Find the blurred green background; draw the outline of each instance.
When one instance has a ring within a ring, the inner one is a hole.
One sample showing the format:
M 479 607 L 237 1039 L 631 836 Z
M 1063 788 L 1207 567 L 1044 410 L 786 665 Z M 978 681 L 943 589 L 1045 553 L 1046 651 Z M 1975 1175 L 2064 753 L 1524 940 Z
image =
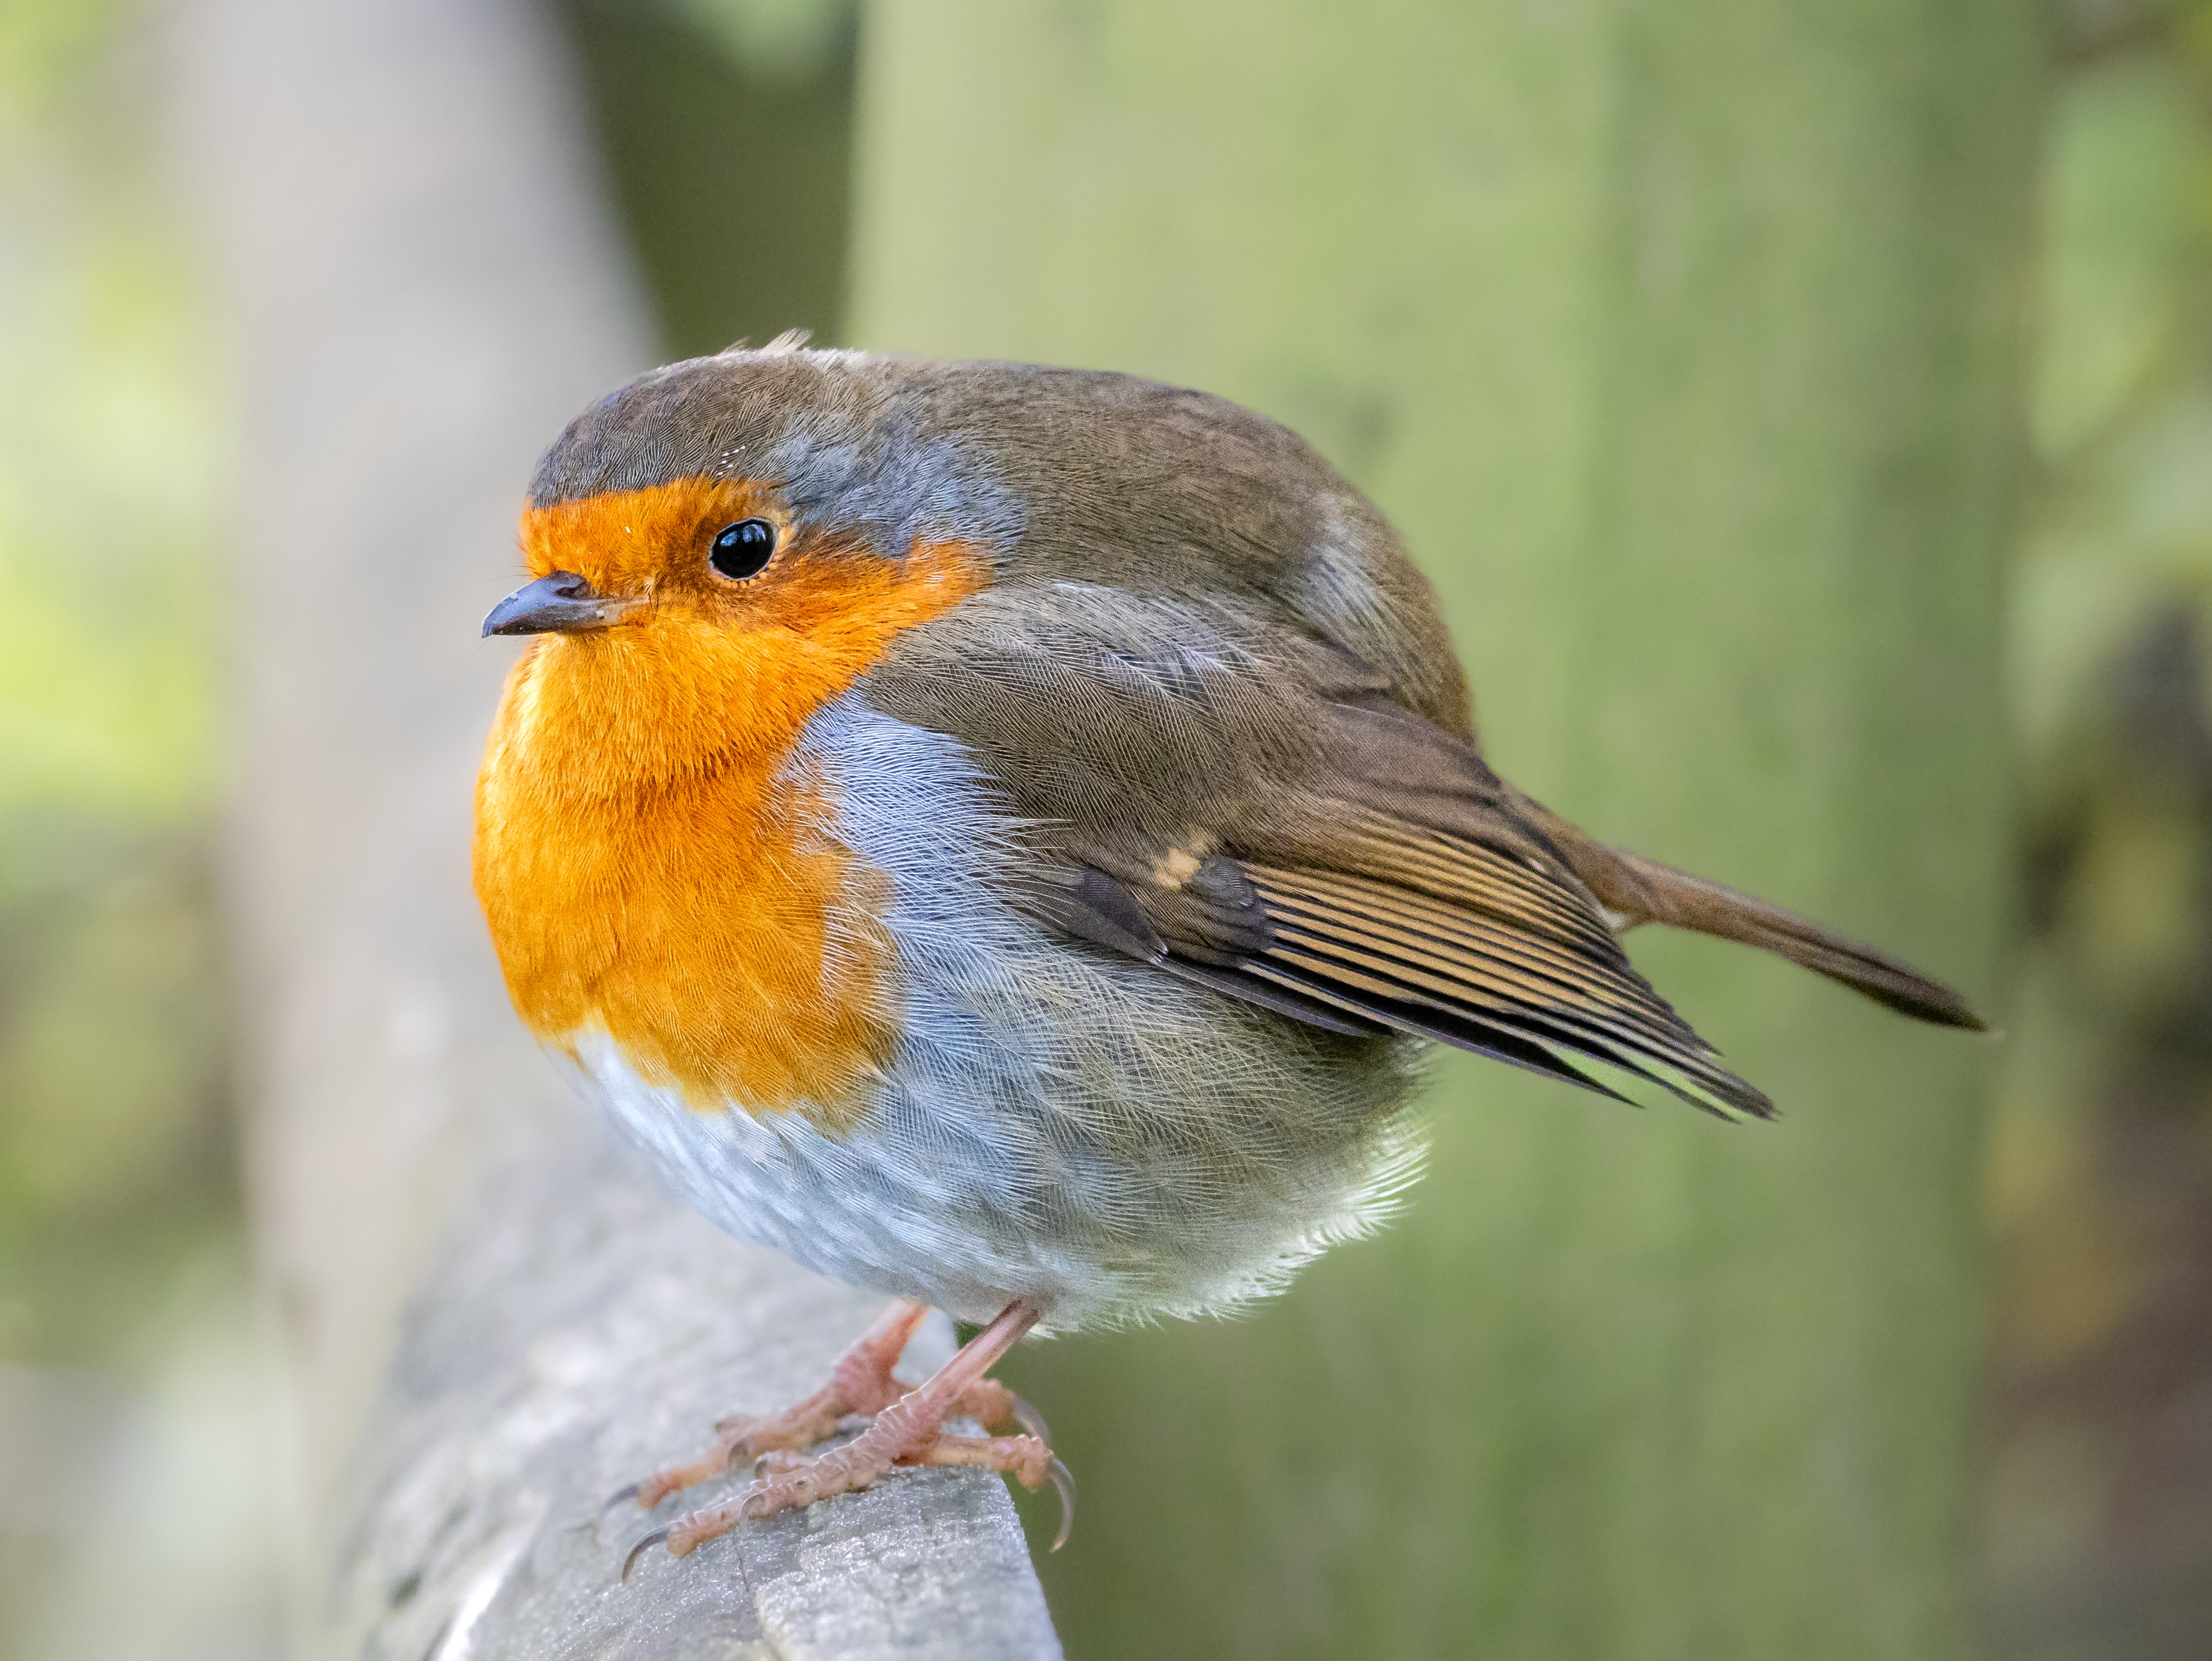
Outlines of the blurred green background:
M 0 1657 L 276 1653 L 281 1506 L 258 1439 L 279 1400 L 254 1304 L 225 1062 L 218 847 L 226 648 L 221 562 L 230 404 L 193 243 L 162 168 L 158 12 L 131 0 L 11 0 L 0 14 Z M 2020 925 L 1984 1189 L 1993 1287 L 1982 1380 L 1975 1604 L 1989 1653 L 2034 1658 L 2212 1655 L 2212 4 L 2074 0 L 2057 15 L 2039 157 L 2032 365 L 2022 395 L 2031 449 L 2003 616 L 2016 793 Z M 560 6 L 608 173 L 674 357 L 802 325 L 846 341 L 859 23 L 836 4 L 567 0 Z M 94 1600 L 94 1542 L 143 1565 L 143 1615 Z M 1068 1612 L 1086 1606 L 1079 1563 L 1045 1566 L 1072 1655 L 1094 1655 Z M 123 1470 L 144 1503 L 93 1525 L 72 1496 Z
M 189 236 L 160 171 L 146 11 L 132 5 L 52 1 L 0 8 L 0 1653 L 256 1653 L 273 1646 L 271 1507 L 255 1471 L 274 1395 L 251 1308 L 234 1119 L 225 1086 L 223 971 L 212 832 L 222 788 L 216 711 L 223 653 L 218 516 L 226 477 L 224 366 L 215 356 Z M 123 1605 L 88 1594 L 100 1572 L 82 1544 L 107 1530 L 147 1573 L 144 1597 Z M 96 1519 L 89 1493 L 106 1478 L 179 1500 Z

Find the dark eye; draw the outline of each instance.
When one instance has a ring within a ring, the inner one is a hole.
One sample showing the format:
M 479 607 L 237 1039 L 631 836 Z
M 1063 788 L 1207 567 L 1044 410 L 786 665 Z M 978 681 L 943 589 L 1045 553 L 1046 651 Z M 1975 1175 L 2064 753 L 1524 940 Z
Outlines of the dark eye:
M 758 574 L 772 558 L 776 545 L 776 530 L 767 521 L 755 517 L 724 526 L 712 542 L 709 562 L 718 574 L 734 580 L 748 579 Z

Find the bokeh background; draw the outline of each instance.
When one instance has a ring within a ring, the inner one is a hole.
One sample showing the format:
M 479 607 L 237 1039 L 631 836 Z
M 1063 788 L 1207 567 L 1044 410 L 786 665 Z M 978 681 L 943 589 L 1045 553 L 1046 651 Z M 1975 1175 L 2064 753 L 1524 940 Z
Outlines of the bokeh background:
M 281 1346 L 255 1293 L 221 883 L 234 638 L 225 529 L 237 502 L 238 391 L 203 227 L 179 178 L 166 88 L 182 13 L 142 0 L 9 0 L 0 11 L 0 1657 L 277 1655 L 300 1526 L 284 1449 Z M 2212 4 L 2071 0 L 2036 20 L 2013 168 L 2032 184 L 2016 260 L 2001 248 L 1976 318 L 2023 344 L 2004 368 L 2002 630 L 2008 858 L 1958 880 L 2003 886 L 2008 919 L 2002 969 L 1972 989 L 2003 1012 L 1993 1110 L 1963 1133 L 1976 1172 L 1958 1219 L 1972 1390 L 1965 1616 L 1836 1653 L 2185 1658 L 2212 1654 Z M 788 0 L 546 0 L 571 99 L 672 357 L 805 325 L 828 342 L 936 348 L 901 312 L 900 261 L 944 275 L 946 262 L 884 195 L 904 166 L 972 167 L 951 140 L 915 161 L 894 120 L 919 96 L 884 54 L 928 50 L 916 11 Z M 1285 1630 L 1207 1628 L 1208 1587 L 1175 1584 L 1172 1488 L 1116 1488 L 1115 1467 L 1156 1445 L 1164 1467 L 1216 1473 L 1164 1418 L 1206 1391 L 1229 1402 L 1292 1315 L 1267 1314 L 1211 1350 L 1170 1332 L 1023 1358 L 1091 1491 L 1075 1548 L 1043 1568 L 1070 1654 L 1364 1652 L 1343 1608 L 1285 1603 Z M 1113 367 L 1228 364 L 1208 379 L 1306 429 L 1392 509 L 1393 412 L 1328 379 L 1237 386 L 1234 354 L 1166 338 Z M 1392 1641 L 1408 1652 L 1582 1654 L 1698 1652 L 1695 1632 L 1648 1645 L 1607 1628 L 1559 1638 L 1510 1584 L 1432 1626 L 1401 1612 Z M 1144 267 L 1146 204 L 1085 179 L 1033 212 L 1096 215 L 1098 239 Z M 1317 1555 L 1250 1569 L 1249 1585 L 1296 1586 L 1334 1561 L 1290 1517 L 1204 1509 L 1208 1522 Z M 1427 1419 L 1333 1428 L 1258 1420 L 1285 1444 L 1370 1434 L 1422 1488 Z M 1194 99 L 1100 7 L 1076 9 L 1097 49 Z M 1071 267 L 1025 306 L 1112 313 L 1115 283 Z M 1354 1495 L 1273 1488 L 1342 1535 L 1388 1535 Z M 1462 627 L 1482 709 L 1509 755 L 1514 703 Z M 1442 581 L 1542 604 L 1543 575 L 1454 569 Z M 1355 1265 L 1302 1309 L 1389 1297 Z M 1414 1345 L 1458 1314 L 1412 1299 L 1389 1312 Z M 1146 1374 L 1178 1384 L 1126 1409 L 1081 1397 Z M 1370 1347 L 1338 1330 L 1323 1345 L 1359 1390 Z M 1501 1480 L 1542 1504 L 1547 1472 L 1533 1451 Z M 1463 305 L 1485 306 L 1484 241 L 1472 236 Z M 1608 1595 L 1646 1597 L 1649 1631 L 1672 1629 L 1663 1584 Z M 1934 100 L 1983 97 L 1960 56 Z M 1030 41 L 1012 38 L 992 71 L 1018 85 Z M 1652 15 L 1633 48 L 1663 58 L 1671 24 Z M 1786 316 L 1760 326 L 1816 336 L 1826 319 Z M 1748 81 L 1768 73 L 1738 19 Z M 1774 457 L 1741 456 L 1746 493 Z M 1258 1435 L 1245 1463 L 1290 1457 Z M 1155 163 L 1203 173 L 1205 155 Z M 1343 259 L 1372 234 L 1347 223 Z M 1277 326 L 1261 295 L 1249 328 Z

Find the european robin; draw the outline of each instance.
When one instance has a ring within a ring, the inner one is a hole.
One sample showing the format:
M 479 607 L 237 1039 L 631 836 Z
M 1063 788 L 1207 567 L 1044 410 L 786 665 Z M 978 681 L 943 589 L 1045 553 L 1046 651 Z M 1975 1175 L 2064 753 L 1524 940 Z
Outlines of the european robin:
M 743 1460 L 766 1469 L 738 1498 L 647 1536 L 681 1555 L 739 1522 L 872 1482 L 895 1466 L 975 1463 L 1070 1489 L 1040 1423 L 988 1372 L 1027 1331 L 1218 1311 L 1278 1289 L 1302 1262 L 1369 1226 L 1420 1153 L 1405 1110 L 1424 1039 L 1460 1047 L 1604 1093 L 1652 1086 L 1725 1118 L 1772 1111 L 1629 964 L 1619 935 L 1653 921 L 1766 948 L 1923 1021 L 1978 1029 L 1962 997 L 1886 955 L 1745 894 L 1595 841 L 1490 770 L 1432 594 L 1382 513 L 1290 430 L 1217 398 L 1115 374 L 811 350 L 792 338 L 653 371 L 573 421 L 537 467 L 520 528 L 531 581 L 490 611 L 484 633 L 533 636 L 507 680 L 478 784 L 474 878 L 516 1010 L 702 1213 L 731 1232 L 898 1300 L 812 1398 L 779 1413 L 725 1421 L 706 1456 L 624 1491 L 647 1506 Z M 890 1369 L 927 1306 L 983 1328 L 936 1377 L 908 1392 Z M 855 1441 L 806 1458 L 851 1414 L 873 1418 Z M 940 1428 L 963 1415 L 1018 1433 L 967 1438 Z

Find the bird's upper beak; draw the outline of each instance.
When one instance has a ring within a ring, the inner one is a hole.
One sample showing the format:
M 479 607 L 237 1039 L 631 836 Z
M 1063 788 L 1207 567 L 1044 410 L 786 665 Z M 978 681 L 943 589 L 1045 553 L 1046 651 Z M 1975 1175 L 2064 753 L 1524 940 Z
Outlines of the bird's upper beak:
M 580 632 L 606 627 L 630 608 L 633 601 L 599 594 L 582 576 L 558 570 L 526 585 L 499 602 L 484 618 L 481 636 L 505 635 L 516 636 L 550 632 Z

